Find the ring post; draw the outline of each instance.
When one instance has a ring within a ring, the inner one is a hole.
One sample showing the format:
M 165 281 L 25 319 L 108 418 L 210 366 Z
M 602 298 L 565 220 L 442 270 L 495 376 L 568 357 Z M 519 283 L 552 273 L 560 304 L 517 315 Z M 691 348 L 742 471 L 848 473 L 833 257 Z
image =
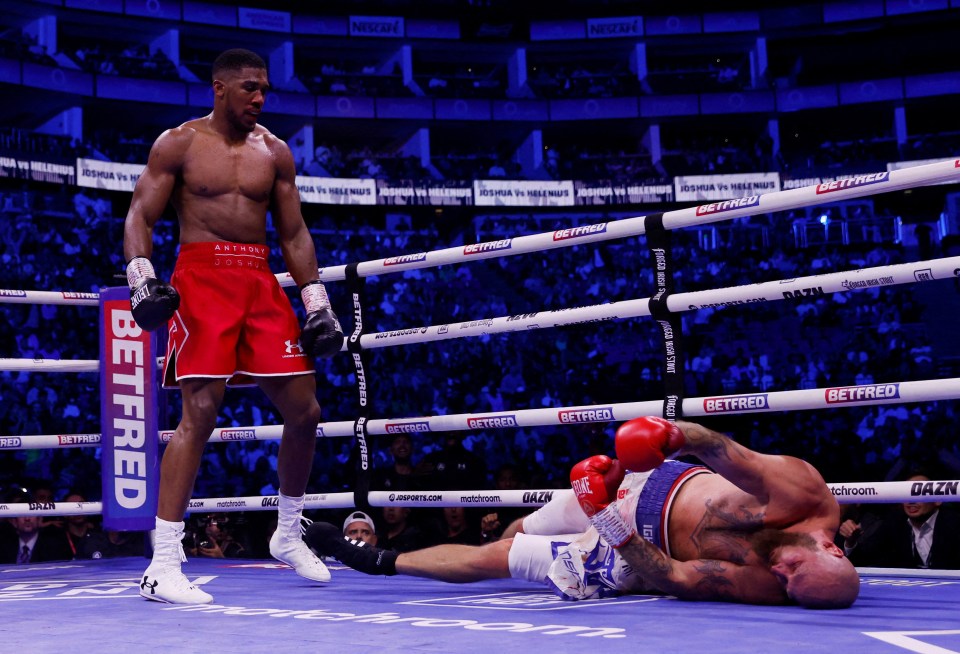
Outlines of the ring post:
M 148 531 L 154 528 L 159 492 L 156 336 L 140 328 L 133 319 L 129 298 L 129 289 L 124 286 L 100 289 L 100 345 L 102 502 L 104 527 L 116 531 Z

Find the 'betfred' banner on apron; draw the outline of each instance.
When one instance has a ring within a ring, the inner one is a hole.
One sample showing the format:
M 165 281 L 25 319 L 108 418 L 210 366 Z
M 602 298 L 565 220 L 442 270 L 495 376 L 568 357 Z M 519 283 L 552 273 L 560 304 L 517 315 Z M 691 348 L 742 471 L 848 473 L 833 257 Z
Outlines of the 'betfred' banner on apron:
M 101 452 L 103 524 L 105 528 L 118 531 L 152 530 L 155 526 L 159 486 L 156 361 L 153 335 L 137 326 L 132 316 L 128 288 L 116 287 L 102 290 L 100 296 L 101 360 L 101 418 L 102 448 Z

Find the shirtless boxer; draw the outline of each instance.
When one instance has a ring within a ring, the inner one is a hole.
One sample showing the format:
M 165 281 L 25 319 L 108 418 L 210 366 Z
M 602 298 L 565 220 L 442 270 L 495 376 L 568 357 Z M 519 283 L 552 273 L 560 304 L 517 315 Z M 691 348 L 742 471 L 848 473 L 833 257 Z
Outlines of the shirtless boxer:
M 312 548 L 369 574 L 405 574 L 456 582 L 509 577 L 545 582 L 566 599 L 585 599 L 620 592 L 663 592 L 683 599 L 768 604 L 796 603 L 811 608 L 844 608 L 854 603 L 859 591 L 859 576 L 833 540 L 839 524 L 840 508 L 819 473 L 809 464 L 793 457 L 758 454 L 722 435 L 691 422 L 674 423 L 646 416 L 622 424 L 615 439 L 618 456 L 638 472 L 624 473 L 618 460 L 596 455 L 576 465 L 571 472 L 572 491 L 556 492 L 552 501 L 523 520 L 522 531 L 514 537 L 479 547 L 448 545 L 396 555 L 341 539 L 338 528 L 315 522 L 305 537 Z M 713 469 L 666 460 L 666 456 L 695 455 Z
M 257 122 L 270 87 L 264 60 L 248 50 L 228 50 L 218 57 L 212 67 L 214 105 L 212 113 L 163 132 L 152 147 L 146 168 L 137 183 L 125 222 L 124 247 L 133 316 L 139 326 L 149 331 L 168 323 L 169 337 L 164 380 L 178 382 L 182 393 L 182 419 L 163 455 L 153 560 L 142 576 L 140 594 L 145 598 L 172 603 L 207 604 L 214 598 L 188 581 L 181 571 L 183 519 L 193 488 L 204 446 L 213 430 L 228 380 L 253 379 L 280 412 L 284 424 L 277 465 L 280 484 L 278 527 L 270 542 L 270 554 L 312 581 L 329 581 L 330 575 L 323 563 L 305 546 L 300 534 L 300 516 L 314 453 L 320 410 L 316 397 L 314 356 L 331 356 L 342 348 L 343 335 L 318 274 L 314 243 L 301 214 L 293 156 L 287 145 Z M 169 285 L 158 280 L 151 263 L 153 229 L 169 200 L 178 214 L 181 250 Z M 302 332 L 288 299 L 268 267 L 267 210 L 272 214 L 285 264 L 300 289 L 307 316 Z

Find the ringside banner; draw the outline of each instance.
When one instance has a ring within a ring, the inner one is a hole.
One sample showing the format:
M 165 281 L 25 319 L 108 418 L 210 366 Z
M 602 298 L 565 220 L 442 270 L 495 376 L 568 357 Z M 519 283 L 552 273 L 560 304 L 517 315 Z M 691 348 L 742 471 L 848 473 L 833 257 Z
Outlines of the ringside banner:
M 574 206 L 574 186 L 572 180 L 560 181 L 523 181 L 501 180 L 474 180 L 474 205 L 479 206 Z
M 0 157 L 0 178 L 12 178 L 30 181 L 72 185 L 76 185 L 76 172 L 73 164 L 68 164 L 39 160 L 18 158 L 15 156 L 5 155 Z
M 574 181 L 576 205 L 652 204 L 673 202 L 674 196 L 674 188 L 671 180 L 662 180 L 664 183 L 630 184 L 611 184 Z
M 77 172 L 77 185 L 81 187 L 96 188 L 117 191 L 125 191 L 132 192 L 140 176 L 143 172 L 145 165 L 139 164 L 119 163 L 90 159 L 78 158 L 76 166 Z
M 772 172 L 768 173 L 755 173 L 712 175 L 682 176 L 674 178 L 675 190 L 675 198 L 677 202 L 698 201 L 709 201 L 742 198 L 780 191 L 780 178 L 779 173 Z
M 351 205 L 375 205 L 377 201 L 377 195 L 376 180 L 370 179 L 336 178 L 297 176 L 296 183 L 301 199 L 305 203 Z
M 100 364 L 102 449 L 101 454 L 103 524 L 105 528 L 119 531 L 152 530 L 155 525 L 159 485 L 158 446 L 157 375 L 155 337 L 138 326 L 132 316 L 128 290 L 125 286 L 101 289 L 100 301 L 101 360 Z
M 403 182 L 389 183 L 378 179 L 377 184 L 378 197 L 376 203 L 384 205 L 424 205 L 431 206 L 448 205 L 471 206 L 473 202 L 473 190 L 470 182 L 450 182 L 431 184 L 418 183 L 409 181 Z

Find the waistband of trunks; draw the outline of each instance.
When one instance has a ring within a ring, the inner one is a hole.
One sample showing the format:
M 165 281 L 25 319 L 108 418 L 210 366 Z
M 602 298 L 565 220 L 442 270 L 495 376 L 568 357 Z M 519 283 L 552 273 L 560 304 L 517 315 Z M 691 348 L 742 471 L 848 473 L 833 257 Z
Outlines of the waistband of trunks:
M 269 271 L 268 260 L 270 249 L 266 244 L 247 244 L 217 241 L 219 242 L 204 242 L 186 243 L 181 245 L 177 261 L 177 266 L 212 267 L 223 269 L 238 269 L 261 270 Z
M 667 534 L 665 534 L 667 516 L 673 495 L 685 481 L 695 474 L 710 472 L 706 467 L 671 460 L 667 460 L 652 472 L 641 490 L 636 511 L 636 524 L 641 536 L 662 550 L 667 551 Z

